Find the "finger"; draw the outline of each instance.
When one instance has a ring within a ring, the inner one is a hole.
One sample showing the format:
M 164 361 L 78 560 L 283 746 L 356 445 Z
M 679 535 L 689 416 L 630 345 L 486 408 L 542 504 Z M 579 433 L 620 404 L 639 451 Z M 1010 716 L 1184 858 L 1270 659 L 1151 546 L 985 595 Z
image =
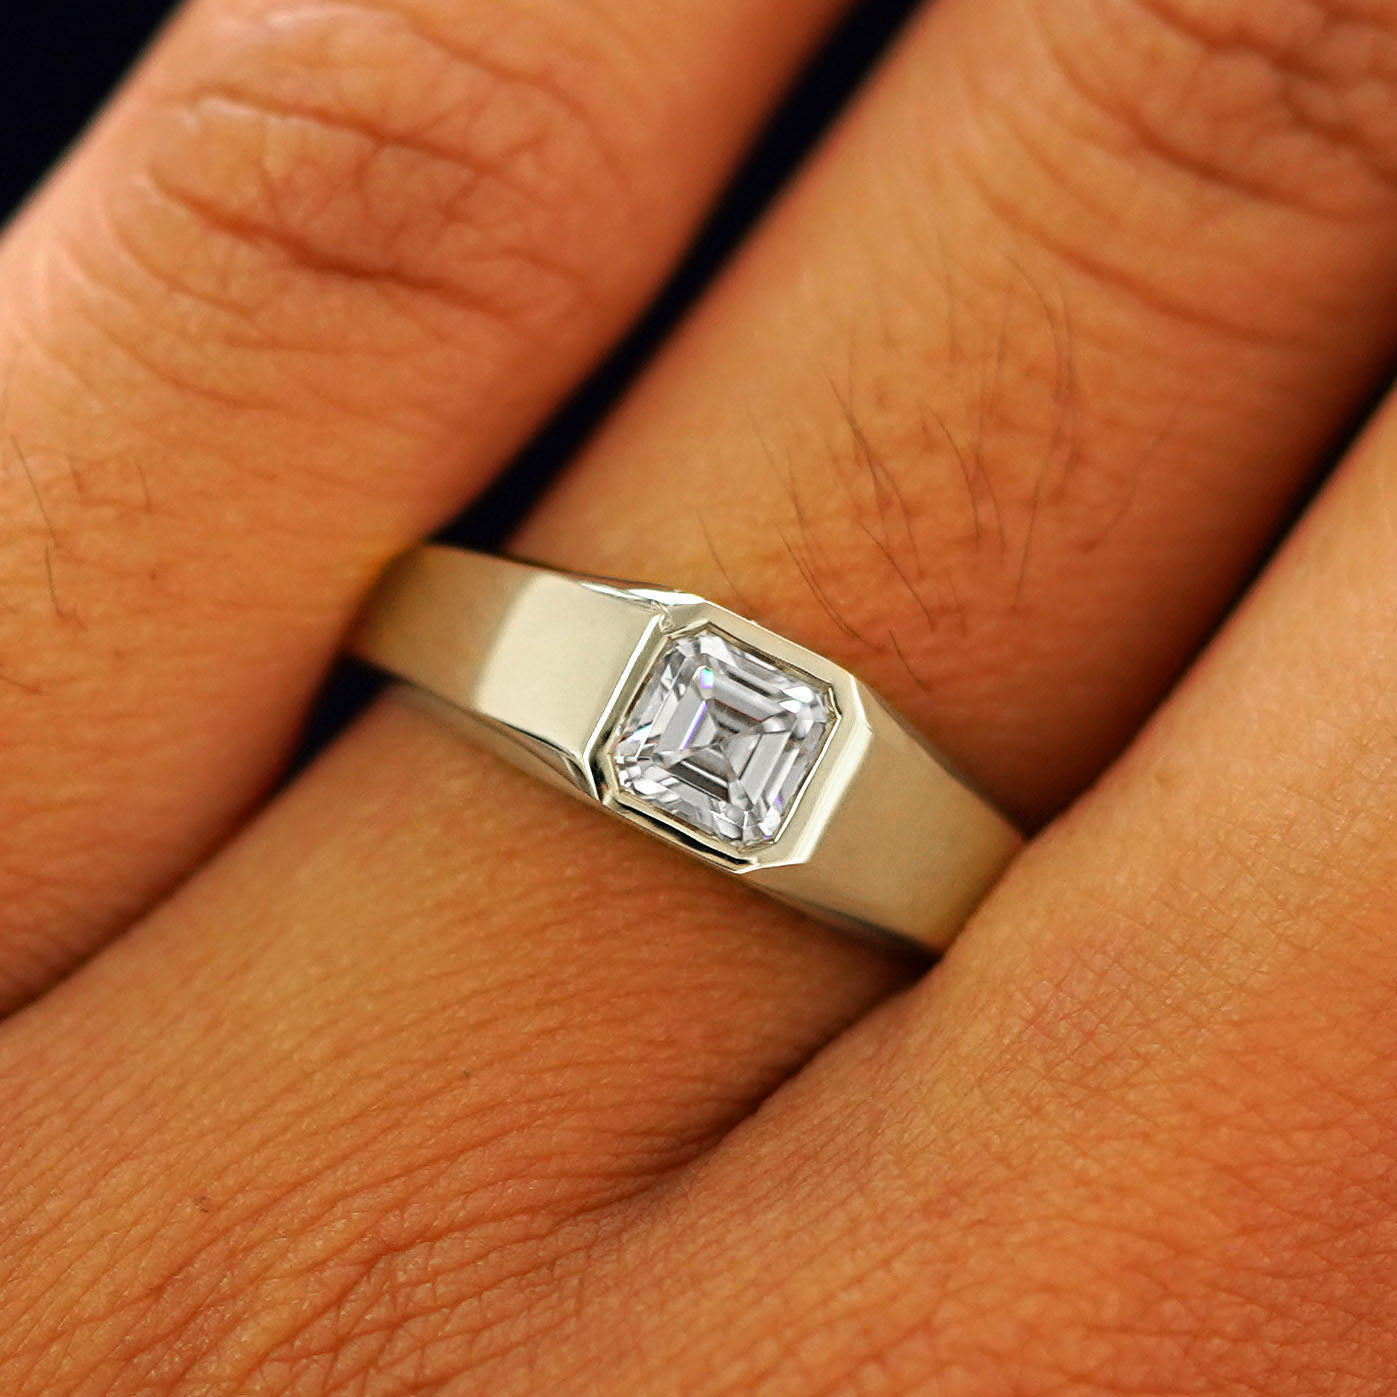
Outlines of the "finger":
M 22 1218 L 28 1177 L 92 1210 L 15 1251 L 26 1278 L 9 1312 L 52 1374 L 95 1354 L 184 1363 L 207 1388 L 236 1390 L 288 1370 L 311 1386 L 368 1359 L 426 1384 L 499 1359 L 500 1391 L 520 1386 L 510 1365 L 550 1323 L 595 1359 L 564 1310 L 540 1304 L 541 1289 L 594 1317 L 621 1300 L 591 1258 L 626 1260 L 653 1238 L 671 1245 L 673 1262 L 652 1269 L 697 1288 L 702 1264 L 677 1231 L 739 1251 L 761 1199 L 728 1216 L 698 1175 L 676 1174 L 895 976 L 880 960 L 771 910 L 492 764 L 403 708 L 376 712 L 241 844 L 165 910 L 13 1027 L 8 1051 L 23 1130 L 12 1196 Z M 1375 180 L 1368 213 L 1330 224 L 1220 184 L 1210 188 L 1209 234 L 1186 273 L 1168 256 L 1197 183 L 1160 158 L 1135 169 L 1111 248 L 1189 292 L 1217 254 L 1213 302 L 1258 246 L 1288 271 L 1263 298 L 1227 291 L 1228 307 L 1251 306 L 1261 329 L 1244 336 L 1200 313 L 1152 314 L 1112 279 L 1072 272 L 1051 239 L 994 222 L 951 154 L 932 159 L 953 272 L 1012 239 L 1014 274 L 982 288 L 961 280 L 958 352 L 912 298 L 939 303 L 920 258 L 936 237 L 905 234 L 905 209 L 844 238 L 850 192 L 875 199 L 861 172 L 872 150 L 901 151 L 957 88 L 939 66 L 971 73 L 980 20 L 953 1 L 940 7 L 725 288 L 574 478 L 568 548 L 643 560 L 644 533 L 672 539 L 692 502 L 678 468 L 651 495 L 634 462 L 692 464 L 685 442 L 702 425 L 714 462 L 742 462 L 753 512 L 784 499 L 786 533 L 798 542 L 801 516 L 781 484 L 764 493 L 765 450 L 787 414 L 800 424 L 772 448 L 776 461 L 821 461 L 813 447 L 852 402 L 860 426 L 916 363 L 955 438 L 950 383 L 993 385 L 997 363 L 1016 391 L 979 456 L 1020 545 L 1001 552 L 987 522 L 976 554 L 969 499 L 944 485 L 956 460 L 889 446 L 925 559 L 962 569 L 969 626 L 928 629 L 921 653 L 946 674 L 924 699 L 910 677 L 882 679 L 973 771 L 1008 789 L 1000 746 L 1040 714 L 1043 763 L 1015 796 L 1021 810 L 1050 809 L 1093 767 L 1084 754 L 1125 711 L 1114 685 L 1089 686 L 1100 645 L 1123 674 L 1165 673 L 1222 595 L 1303 469 L 1296 443 L 1319 440 L 1359 383 L 1380 329 L 1372 233 L 1388 215 Z M 788 578 L 718 510 L 718 552 L 740 586 L 746 575 L 761 618 L 869 669 L 787 561 Z M 1078 438 L 1068 490 L 1033 490 L 1015 462 L 1043 462 L 1062 428 L 1031 351 L 1057 361 L 1042 302 L 1022 285 L 1054 287 L 1059 276 L 1072 310 Z M 815 356 L 817 395 L 784 402 L 788 366 L 825 332 L 801 312 L 827 239 L 838 254 L 826 311 L 871 377 L 835 394 Z M 777 1210 L 782 1223 L 817 1212 L 822 1141 L 853 1154 L 862 1141 L 807 1113 L 813 1136 L 786 1159 L 775 1142 L 759 1161 L 809 1212 Z M 32 1299 L 67 1266 L 74 1291 L 96 1290 L 77 1342 Z M 699 1181 L 713 1224 L 682 1208 L 618 1253 L 607 1239 L 664 1209 L 672 1180 Z M 65 1130 L 31 1128 L 49 1098 L 67 1101 L 71 1120 L 114 1112 L 80 1157 L 64 1161 Z M 971 1188 L 977 1146 L 991 1162 L 1018 1137 L 976 1134 L 967 1119 L 947 1207 Z M 149 1222 L 149 1179 L 187 1190 L 191 1176 L 211 1209 Z M 1065 237 L 1071 204 L 1012 164 L 1005 175 Z M 842 608 L 913 606 L 878 588 L 881 552 L 843 596 Z M 982 130 L 964 112 L 941 131 L 957 160 L 989 159 Z M 872 292 L 896 285 L 891 325 L 920 340 L 860 331 Z M 929 1129 L 888 1162 L 906 1168 L 945 1157 Z M 1024 102 L 1053 71 L 1032 54 L 1015 75 Z M 142 1178 L 112 1176 L 124 1142 L 141 1142 Z M 969 305 L 995 306 L 974 367 Z M 660 581 L 705 587 L 677 548 Z M 725 473 L 710 473 L 707 500 L 748 499 Z M 95 1064 L 68 1041 L 120 1044 L 116 1062 Z M 991 1016 L 966 1032 L 988 1055 L 1002 1022 Z M 871 1109 L 889 1098 L 869 1069 L 855 1081 Z M 920 1057 L 906 1090 L 926 1091 L 940 1065 Z M 1122 460 L 1135 464 L 1128 509 L 1113 491 Z M 537 553 L 565 527 L 555 519 L 527 537 Z M 233 1257 L 237 1290 L 205 1304 Z M 757 405 L 739 426 L 724 426 L 732 397 Z M 848 268 L 880 254 L 879 277 L 849 278 Z M 644 1375 L 609 1359 L 616 1391 Z M 586 1275 L 597 1296 L 582 1305 L 571 1280 Z M 807 522 L 834 474 L 804 497 Z M 845 540 L 842 562 L 855 569 L 863 545 Z M 674 1286 L 665 1305 L 698 1320 Z M 128 1081 L 169 1083 L 137 1100 Z M 780 1289 L 758 1308 L 768 1333 Z M 634 484 L 640 510 L 608 481 Z M 133 1277 L 163 1280 L 157 1301 Z M 760 1117 L 734 1139 L 766 1136 Z M 1072 6 L 1084 26 L 1106 12 Z
M 1120 748 L 1245 578 L 1317 458 L 1386 367 L 1397 324 L 1391 244 L 1397 135 L 1352 96 L 1352 87 L 1390 51 L 1390 24 L 1375 20 L 1363 43 L 1329 36 L 1317 7 L 1159 0 L 1131 4 L 938 4 L 827 155 L 588 457 L 544 503 L 518 542 L 524 553 L 609 576 L 657 578 L 722 599 L 859 670 L 930 732 L 1001 802 L 1033 824 L 1061 808 Z M 1333 101 L 1332 123 L 1288 103 L 1287 58 L 1298 53 L 1308 102 Z
M 837 5 L 771 6 L 748 0 L 627 6 L 391 0 L 202 0 L 186 13 L 77 155 L 10 233 L 0 253 L 3 514 L 10 522 L 0 568 L 0 787 L 0 1009 L 33 991 L 186 871 L 267 782 L 367 581 L 393 551 L 442 520 L 534 428 L 651 290 L 758 116 Z
M 549 1340 L 529 1354 L 530 1381 L 583 1391 L 609 1325 L 643 1305 L 647 1319 L 606 1379 L 618 1391 L 646 1391 L 682 1365 L 692 1392 L 829 1390 L 1232 1393 L 1283 1397 L 1391 1391 L 1397 1375 L 1391 1296 L 1397 1153 L 1397 953 L 1392 936 L 1397 868 L 1397 585 L 1391 564 L 1397 539 L 1397 405 L 1393 403 L 1205 661 L 1111 778 L 1012 874 L 928 984 L 842 1040 L 816 1068 L 668 1195 L 671 1207 L 639 1209 L 624 1242 L 589 1253 L 593 1272 L 615 1284 L 559 1287 L 538 1324 Z M 514 1391 L 519 1366 L 510 1359 L 477 1375 L 495 1390 Z

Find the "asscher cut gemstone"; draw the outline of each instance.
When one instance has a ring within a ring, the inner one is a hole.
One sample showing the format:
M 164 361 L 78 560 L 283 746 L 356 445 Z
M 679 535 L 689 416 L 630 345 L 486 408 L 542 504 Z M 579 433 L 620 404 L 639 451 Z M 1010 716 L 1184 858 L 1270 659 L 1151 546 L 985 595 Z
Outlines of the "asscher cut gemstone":
M 770 842 L 779 833 L 821 753 L 835 716 L 830 692 L 811 677 L 746 648 L 716 630 L 705 630 L 675 639 L 660 658 L 619 729 L 612 750 L 618 781 L 631 796 L 693 829 L 743 848 Z

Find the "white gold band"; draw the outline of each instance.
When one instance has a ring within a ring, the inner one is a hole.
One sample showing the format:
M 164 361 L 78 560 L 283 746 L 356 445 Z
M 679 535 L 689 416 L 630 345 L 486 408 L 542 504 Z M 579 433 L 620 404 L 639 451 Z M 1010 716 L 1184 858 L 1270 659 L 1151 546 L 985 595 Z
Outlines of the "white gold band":
M 461 550 L 427 545 L 402 558 L 383 578 L 350 644 L 354 653 L 429 694 L 433 706 L 509 761 L 617 814 L 761 890 L 838 926 L 939 950 L 950 941 L 1023 843 L 1018 833 L 867 687 L 838 665 L 722 608 L 687 593 L 585 577 Z

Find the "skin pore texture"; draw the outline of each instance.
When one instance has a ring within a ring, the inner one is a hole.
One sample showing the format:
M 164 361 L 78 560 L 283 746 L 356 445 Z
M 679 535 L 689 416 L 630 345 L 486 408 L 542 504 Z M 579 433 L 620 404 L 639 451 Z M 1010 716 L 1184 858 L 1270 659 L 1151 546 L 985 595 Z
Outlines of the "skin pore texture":
M 945 0 L 921 11 L 825 143 L 514 542 L 539 560 L 704 592 L 860 672 L 1039 838 L 930 975 L 773 906 L 504 768 L 413 708 L 387 698 L 256 814 L 345 626 L 386 558 L 470 500 L 638 311 L 837 6 L 734 0 L 197 0 L 0 246 L 4 442 L 0 650 L 0 1391 L 20 1397 L 405 1397 L 409 1394 L 923 1394 L 945 1397 L 1367 1397 L 1397 1385 L 1396 1055 L 1397 685 L 1393 418 L 1384 407 L 1235 611 L 1234 602 L 1357 408 L 1382 385 L 1397 333 L 1397 4 L 1374 0 Z

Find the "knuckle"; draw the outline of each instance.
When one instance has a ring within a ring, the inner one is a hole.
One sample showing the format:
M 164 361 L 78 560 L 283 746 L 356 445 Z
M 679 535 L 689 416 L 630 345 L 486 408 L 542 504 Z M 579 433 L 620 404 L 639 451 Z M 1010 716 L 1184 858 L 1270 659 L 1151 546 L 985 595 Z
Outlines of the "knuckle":
M 151 82 L 162 125 L 122 231 L 141 261 L 175 287 L 262 317 L 271 314 L 305 334 L 305 302 L 295 291 L 307 281 L 322 301 L 330 291 L 356 306 L 364 296 L 386 297 L 414 311 L 481 313 L 536 336 L 574 308 L 587 291 L 586 248 L 596 245 L 584 226 L 601 208 L 623 209 L 626 191 L 611 133 L 622 125 L 603 116 L 602 64 L 524 23 L 504 17 L 479 35 L 411 0 L 275 1 L 258 12 L 228 15 L 190 36 Z M 354 328 L 323 308 L 311 323 L 341 336 Z
M 1072 89 L 1108 122 L 1109 144 L 1140 157 L 1158 159 L 1203 183 L 1338 219 L 1361 217 L 1389 204 L 1397 178 L 1397 130 L 1389 118 L 1397 80 L 1397 7 L 1385 0 L 1169 0 L 1085 0 L 1079 5 L 1037 7 L 1047 45 Z

